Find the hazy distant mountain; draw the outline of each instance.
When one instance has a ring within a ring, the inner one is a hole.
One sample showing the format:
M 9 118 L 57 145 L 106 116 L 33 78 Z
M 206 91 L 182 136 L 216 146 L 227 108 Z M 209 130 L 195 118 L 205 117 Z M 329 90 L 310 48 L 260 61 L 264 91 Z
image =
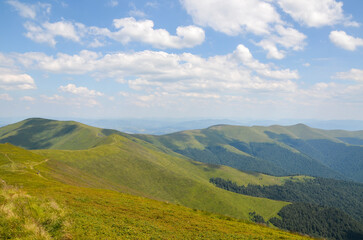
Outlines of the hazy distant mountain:
M 140 133 L 145 134 L 149 134 L 160 135 L 175 132 L 186 130 L 206 128 L 213 125 L 222 124 L 228 124 L 237 125 L 241 122 L 225 119 L 207 119 L 199 120 L 165 119 L 104 119 L 94 120 L 80 119 L 77 121 L 90 125 L 102 128 L 106 128 L 115 129 L 124 132 L 134 134 Z

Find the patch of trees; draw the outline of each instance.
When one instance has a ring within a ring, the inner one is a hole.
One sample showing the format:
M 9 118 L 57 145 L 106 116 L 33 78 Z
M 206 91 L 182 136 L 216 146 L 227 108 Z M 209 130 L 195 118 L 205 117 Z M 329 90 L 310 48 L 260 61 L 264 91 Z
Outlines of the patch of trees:
M 263 217 L 255 212 L 250 212 L 249 214 L 250 220 L 256 223 L 266 224 L 266 223 Z
M 239 186 L 235 183 L 231 181 L 218 178 L 211 178 L 210 181 L 218 187 L 234 192 L 246 195 L 290 202 L 301 202 L 336 208 L 345 212 L 358 221 L 363 224 L 363 184 L 345 181 L 321 178 L 308 179 L 304 181 L 286 181 L 284 185 L 261 186 L 257 185 Z
M 363 227 L 359 223 L 355 221 L 345 213 L 337 209 L 324 207 L 320 207 L 316 205 L 305 203 L 293 203 L 282 208 L 278 214 L 281 218 L 274 218 L 270 219 L 270 222 L 277 227 L 288 230 L 302 233 L 317 237 L 323 237 L 331 239 L 344 240 L 359 240 L 363 239 Z
M 278 185 L 266 186 L 254 185 L 240 186 L 230 180 L 226 180 L 219 178 L 211 178 L 210 182 L 223 189 L 241 194 L 278 200 L 292 202 L 294 203 L 283 207 L 278 214 L 281 218 L 273 218 L 268 221 L 274 225 L 281 228 L 306 234 L 334 239 L 363 239 L 363 184 L 329 179 L 318 178 L 301 181 L 286 181 L 284 185 Z M 251 221 L 254 215 L 250 215 Z

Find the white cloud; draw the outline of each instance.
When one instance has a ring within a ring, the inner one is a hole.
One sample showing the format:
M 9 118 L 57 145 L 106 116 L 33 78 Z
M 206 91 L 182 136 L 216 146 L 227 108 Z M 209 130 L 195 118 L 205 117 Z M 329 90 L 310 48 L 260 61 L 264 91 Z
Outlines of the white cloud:
M 311 65 L 311 64 L 307 62 L 302 64 L 304 65 L 302 66 L 306 67 L 310 67 Z
M 287 13 L 296 21 L 303 25 L 310 27 L 316 27 L 329 26 L 342 23 L 342 24 L 350 26 L 358 26 L 359 24 L 355 22 L 350 21 L 351 17 L 346 17 L 343 12 L 343 3 L 335 0 L 277 0 L 280 7 Z
M 37 43 L 47 43 L 52 46 L 56 45 L 55 37 L 62 37 L 71 40 L 75 42 L 80 42 L 82 34 L 85 29 L 85 26 L 79 23 L 74 24 L 71 22 L 64 21 L 54 22 L 56 23 L 45 22 L 40 25 L 34 24 L 36 23 L 26 22 L 24 26 L 28 32 L 24 35 Z
M 356 84 L 352 85 L 344 84 L 339 84 L 332 82 L 321 82 L 314 85 L 310 88 L 306 90 L 300 90 L 299 95 L 300 101 L 304 101 L 307 103 L 314 103 L 314 100 L 325 100 L 339 103 L 345 105 L 350 102 L 362 101 L 361 97 L 363 93 L 363 84 Z
M 44 100 L 44 102 L 53 104 L 66 105 L 70 107 L 71 108 L 75 107 L 75 108 L 79 109 L 85 107 L 83 106 L 90 107 L 100 106 L 102 105 L 91 96 L 86 96 L 78 94 L 74 94 L 77 96 L 73 97 L 68 97 L 66 98 L 57 94 L 55 94 L 51 96 L 43 95 L 39 96 Z
M 119 2 L 116 0 L 109 0 L 108 2 L 108 6 L 113 7 L 114 7 L 118 6 Z
M 39 24 L 28 21 L 24 25 L 27 31 L 25 36 L 38 43 L 46 43 L 54 47 L 57 43 L 56 38 L 59 37 L 76 42 L 82 43 L 82 40 L 89 41 L 89 47 L 97 47 L 104 46 L 104 42 L 98 38 L 104 38 L 106 37 L 125 44 L 134 41 L 149 44 L 156 48 L 164 49 L 169 48 L 189 48 L 202 44 L 205 38 L 205 34 L 203 29 L 195 26 L 179 26 L 176 30 L 176 35 L 171 35 L 166 29 L 154 29 L 154 23 L 150 20 L 141 20 L 137 21 L 133 16 L 128 18 L 114 19 L 113 24 L 117 30 L 113 32 L 107 28 L 101 28 L 93 26 L 88 27 L 81 23 L 75 23 L 64 20 L 52 23 L 46 22 Z
M 267 39 L 263 39 L 265 40 L 262 40 L 258 43 L 256 44 L 258 45 L 268 52 L 267 54 L 267 58 L 281 59 L 285 58 L 286 54 L 286 52 L 282 50 L 279 50 L 274 42 Z
M 15 9 L 19 14 L 21 16 L 25 18 L 34 19 L 37 17 L 37 13 L 38 13 L 41 11 L 43 14 L 48 15 L 49 14 L 51 10 L 51 6 L 50 4 L 42 3 L 39 2 L 34 4 L 23 3 L 16 0 L 8 0 L 7 3 L 15 8 Z
M 134 17 L 138 17 L 142 18 L 146 16 L 146 15 L 143 11 L 135 9 L 129 11 L 129 15 Z
M 36 63 L 38 68 L 51 72 L 57 73 L 78 74 L 82 74 L 96 70 L 97 59 L 102 56 L 93 51 L 83 50 L 78 55 L 76 54 L 72 56 L 67 54 L 58 53 L 56 58 L 47 55 L 43 53 L 32 52 L 18 55 L 17 56 L 18 61 L 24 65 L 25 67 L 29 67 L 35 63 Z
M 203 0 L 199 1 L 189 0 L 180 0 L 187 11 L 192 17 L 195 23 L 204 26 L 208 26 L 217 31 L 222 32 L 228 35 L 238 35 L 248 33 L 252 33 L 263 38 L 256 44 L 267 51 L 269 58 L 281 59 L 285 57 L 287 50 L 299 51 L 303 49 L 306 36 L 295 29 L 285 26 L 286 24 L 281 20 L 279 15 L 271 1 L 255 0 L 231 0 L 227 1 L 219 0 Z M 286 50 L 280 50 L 281 47 Z
M 19 99 L 22 101 L 26 101 L 31 102 L 35 101 L 35 98 L 30 96 L 23 96 L 23 97 Z
M 15 61 L 12 59 L 8 57 L 1 53 L 0 54 L 0 67 L 7 67 L 7 68 L 11 67 L 15 67 Z
M 28 53 L 17 56 L 26 66 L 56 73 L 83 74 L 90 74 L 97 79 L 112 78 L 123 84 L 128 84 L 130 88 L 139 91 L 163 91 L 176 94 L 177 93 L 195 92 L 209 94 L 214 94 L 218 92 L 259 91 L 273 91 L 292 92 L 296 90 L 296 84 L 290 80 L 299 78 L 297 71 L 288 69 L 280 69 L 271 64 L 264 64 L 255 59 L 246 47 L 240 44 L 234 52 L 226 55 L 204 58 L 189 53 L 177 54 L 171 54 L 161 51 L 144 51 L 132 53 L 125 53 L 121 52 L 103 55 L 88 51 L 83 51 L 78 55 L 59 54 L 55 57 L 37 53 Z M 74 92 L 77 87 L 73 85 L 68 85 L 60 89 Z
M 168 48 L 188 48 L 193 47 L 200 44 L 204 41 L 205 35 L 204 30 L 196 26 L 192 26 L 178 27 L 176 31 L 177 35 L 175 36 L 170 35 L 169 32 L 164 29 L 154 29 L 154 25 L 153 21 L 149 20 L 142 20 L 138 21 L 131 17 L 129 18 L 115 19 L 113 23 L 116 29 L 120 29 L 118 31 L 112 32 L 107 29 L 102 29 L 93 27 L 92 29 L 94 34 L 99 35 L 105 35 L 123 44 L 127 44 L 128 42 L 135 41 L 146 43 L 151 45 L 154 47 L 163 49 Z
M 77 86 L 73 84 L 69 84 L 65 86 L 60 86 L 59 89 L 60 91 L 65 92 L 71 93 L 77 95 L 85 97 L 90 97 L 103 96 L 104 94 L 100 92 L 93 90 L 89 90 L 88 88 L 84 87 L 75 87 Z
M 16 70 L 3 67 L 0 66 L 0 89 L 11 90 L 28 90 L 37 88 L 32 77 L 27 74 L 21 73 L 20 73 Z
M 16 0 L 10 0 L 6 2 L 13 6 L 19 13 L 19 15 L 25 18 L 28 18 L 35 19 L 36 15 L 36 10 L 34 5 L 33 5 L 22 3 Z
M 335 74 L 336 75 L 332 77 L 338 79 L 353 80 L 359 82 L 363 82 L 363 70 L 359 69 L 354 69 L 354 68 L 347 72 L 339 72 Z
M 238 0 L 231 0 L 227 1 L 221 0 L 181 0 L 182 4 L 187 11 L 189 15 L 191 15 L 195 23 L 202 26 L 208 26 L 217 31 L 230 35 L 236 35 L 247 32 L 251 32 L 257 35 L 267 34 L 270 33 L 271 24 L 280 23 L 281 21 L 279 15 L 271 4 L 260 0 L 246 0 L 242 1 Z
M 0 94 L 0 100 L 11 101 L 14 99 L 8 94 L 6 93 L 2 94 Z
M 95 48 L 105 46 L 105 43 L 100 41 L 99 39 L 94 39 L 93 42 L 91 42 L 88 46 L 92 48 Z
M 333 43 L 337 46 L 342 48 L 346 50 L 352 51 L 356 50 L 357 47 L 359 47 L 363 46 L 363 39 L 361 38 L 356 38 L 347 34 L 343 31 L 332 31 L 329 36 L 330 39 L 332 43 Z
M 48 102 L 55 102 L 64 100 L 64 97 L 56 94 L 52 95 L 54 96 L 49 96 L 43 95 L 39 96 Z
M 267 57 L 270 58 L 281 59 L 285 57 L 285 51 L 277 49 L 277 45 L 284 47 L 286 49 L 291 49 L 297 51 L 303 50 L 305 43 L 306 36 L 295 29 L 289 27 L 287 28 L 281 25 L 277 25 L 275 28 L 277 34 L 273 34 L 269 36 L 265 39 L 261 41 L 257 44 L 267 51 L 268 51 Z
M 248 48 L 247 48 L 243 45 L 238 45 L 236 52 L 235 50 L 235 55 L 242 61 L 244 65 L 254 70 L 259 74 L 265 77 L 279 79 L 298 79 L 299 77 L 298 73 L 295 69 L 295 71 L 291 71 L 290 69 L 278 70 L 272 70 L 270 66 L 266 64 L 260 63 L 258 60 L 254 59 L 251 53 Z
M 151 2 L 148 2 L 144 5 L 147 7 L 157 8 L 159 5 L 159 3 L 155 1 Z

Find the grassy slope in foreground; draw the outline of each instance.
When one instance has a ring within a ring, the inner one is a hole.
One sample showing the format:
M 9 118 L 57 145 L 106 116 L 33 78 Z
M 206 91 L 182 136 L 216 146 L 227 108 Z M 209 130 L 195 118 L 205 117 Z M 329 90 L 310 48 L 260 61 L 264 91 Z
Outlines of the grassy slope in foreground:
M 2 238 L 35 239 L 47 239 L 51 238 L 58 239 L 123 239 L 127 238 L 136 239 L 157 238 L 168 239 L 308 239 L 304 237 L 258 225 L 184 207 L 113 191 L 72 186 L 61 183 L 50 178 L 52 170 L 47 165 L 50 160 L 20 148 L 7 144 L 0 144 L 0 211 L 4 214 L 0 214 L 0 234 Z
M 255 211 L 267 220 L 276 215 L 280 209 L 288 203 L 284 202 L 246 196 L 233 193 L 216 187 L 208 181 L 212 177 L 226 177 L 241 184 L 280 184 L 287 178 L 280 178 L 254 173 L 248 174 L 229 167 L 203 164 L 167 154 L 149 144 L 138 139 L 131 139 L 117 135 L 111 135 L 105 141 L 106 143 L 90 149 L 73 151 L 65 150 L 39 150 L 33 151 L 50 159 L 48 165 L 55 169 L 57 179 L 64 182 L 69 182 L 73 174 L 66 169 L 79 170 L 82 174 L 95 177 L 107 182 L 94 187 L 110 188 L 156 199 L 181 204 L 185 206 L 240 218 L 249 218 L 249 212 Z M 74 181 L 86 187 L 88 179 Z

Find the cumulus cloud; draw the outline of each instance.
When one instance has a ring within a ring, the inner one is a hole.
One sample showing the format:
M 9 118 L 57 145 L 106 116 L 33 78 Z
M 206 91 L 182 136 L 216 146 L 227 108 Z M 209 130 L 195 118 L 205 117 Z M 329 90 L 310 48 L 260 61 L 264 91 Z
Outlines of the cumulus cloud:
M 188 53 L 178 54 L 172 54 L 161 51 L 144 51 L 132 53 L 126 53 L 122 52 L 103 55 L 88 51 L 83 51 L 77 55 L 58 54 L 57 57 L 49 56 L 38 53 L 27 53 L 18 56 L 27 67 L 39 68 L 46 71 L 57 73 L 84 74 L 90 74 L 97 78 L 113 78 L 123 84 L 128 84 L 131 89 L 143 91 L 157 89 L 167 92 L 182 93 L 197 91 L 198 93 L 202 92 L 206 94 L 224 91 L 229 92 L 237 92 L 241 90 L 266 91 L 295 91 L 297 85 L 291 80 L 299 78 L 297 71 L 288 69 L 280 69 L 270 64 L 261 63 L 253 57 L 249 50 L 244 45 L 239 45 L 235 51 L 230 54 L 205 58 Z M 75 89 L 79 89 L 74 85 L 70 85 L 59 88 L 63 91 L 76 92 Z
M 36 87 L 34 80 L 30 75 L 24 73 L 20 73 L 19 71 L 13 69 L 2 67 L 0 65 L 0 89 L 9 90 L 26 90 L 35 89 Z
M 262 38 L 257 44 L 268 52 L 267 56 L 270 58 L 280 59 L 284 58 L 286 54 L 286 50 L 291 50 L 295 51 L 302 50 L 305 44 L 306 36 L 295 29 L 291 27 L 285 27 L 286 23 L 282 21 L 279 14 L 271 2 L 260 0 L 232 0 L 228 1 L 218 0 L 207 1 L 207 0 L 196 1 L 192 0 L 180 0 L 184 7 L 191 16 L 196 24 L 203 26 L 208 26 L 217 31 L 222 32 L 228 35 L 236 35 L 248 33 L 252 33 Z M 281 50 L 280 48 L 286 49 Z
M 363 82 L 363 70 L 359 69 L 354 69 L 354 68 L 347 72 L 339 72 L 334 75 L 333 78 L 339 79 L 352 80 L 359 82 Z
M 84 50 L 79 53 L 80 54 L 71 55 L 60 53 L 58 53 L 56 58 L 47 55 L 43 53 L 33 52 L 22 54 L 17 54 L 17 60 L 26 67 L 29 67 L 36 62 L 37 68 L 51 72 L 57 73 L 78 74 L 83 74 L 92 71 L 96 69 L 97 60 L 101 55 L 95 52 Z
M 259 42 L 260 43 L 256 44 L 260 46 L 268 52 L 267 57 L 270 58 L 281 59 L 285 57 L 285 51 L 277 49 L 277 45 L 284 47 L 286 49 L 291 49 L 297 51 L 303 50 L 305 43 L 306 36 L 295 29 L 289 27 L 285 27 L 281 25 L 277 25 L 275 28 L 276 33 Z
M 350 20 L 352 16 L 345 16 L 342 8 L 344 3 L 333 0 L 277 0 L 278 4 L 282 8 L 284 12 L 288 13 L 293 19 L 303 25 L 310 27 L 318 27 L 329 26 L 342 23 L 342 24 L 350 26 L 358 26 L 359 24 L 355 22 Z
M 77 87 L 77 86 L 73 84 L 69 84 L 65 86 L 60 86 L 59 89 L 60 91 L 65 92 L 71 93 L 77 95 L 85 97 L 90 97 L 103 96 L 104 94 L 100 92 L 94 90 L 90 90 L 86 87 Z
M 14 99 L 8 94 L 6 93 L 2 94 L 0 94 L 0 100 L 11 101 Z
M 85 28 L 84 24 L 77 23 L 73 24 L 72 22 L 64 21 L 60 21 L 54 23 L 46 22 L 39 25 L 31 22 L 27 22 L 23 25 L 26 28 L 27 32 L 25 36 L 36 42 L 41 43 L 47 43 L 54 47 L 57 43 L 55 39 L 56 37 L 60 37 L 76 42 L 80 42 Z
M 205 34 L 203 29 L 195 26 L 179 26 L 176 30 L 176 35 L 171 35 L 166 29 L 154 29 L 154 23 L 150 20 L 137 20 L 132 17 L 127 18 L 113 19 L 113 25 L 117 31 L 112 31 L 107 28 L 101 28 L 93 26 L 89 27 L 81 23 L 75 23 L 64 20 L 52 23 L 47 21 L 40 24 L 28 21 L 24 25 L 26 31 L 25 36 L 34 41 L 40 43 L 46 43 L 54 47 L 57 43 L 56 38 L 62 38 L 80 43 L 89 41 L 89 47 L 99 47 L 104 45 L 103 41 L 99 38 L 108 38 L 126 44 L 130 42 L 140 42 L 152 45 L 153 47 L 162 49 L 171 48 L 191 48 L 204 42 Z
M 115 19 L 113 22 L 114 27 L 119 30 L 114 32 L 113 32 L 106 28 L 101 28 L 93 27 L 89 28 L 94 35 L 103 35 L 120 42 L 124 44 L 134 41 L 146 43 L 151 45 L 154 47 L 163 49 L 168 48 L 188 48 L 193 47 L 200 44 L 204 41 L 205 35 L 204 30 L 198 27 L 194 26 L 188 26 L 178 27 L 176 31 L 176 36 L 170 35 L 169 32 L 164 29 L 154 29 L 154 25 L 153 21 L 149 20 L 141 20 L 137 21 L 135 18 L 131 17 L 129 18 Z
M 290 69 L 278 70 L 272 70 L 272 69 L 269 65 L 261 63 L 258 60 L 254 59 L 251 53 L 248 48 L 243 45 L 239 45 L 235 51 L 235 55 L 241 60 L 244 65 L 254 70 L 259 74 L 265 77 L 279 79 L 298 79 L 299 77 L 298 73 L 296 70 L 292 71 Z
M 363 39 L 361 38 L 356 38 L 347 34 L 343 31 L 332 31 L 329 36 L 330 39 L 332 43 L 333 43 L 337 46 L 350 51 L 354 51 L 359 47 L 363 46 Z
M 280 16 L 272 5 L 264 1 L 258 0 L 243 0 L 245 1 L 235 0 L 224 1 L 222 0 L 201 0 L 197 1 L 193 0 L 181 0 L 182 4 L 195 23 L 202 26 L 208 26 L 217 31 L 230 35 L 237 35 L 246 32 L 251 32 L 258 35 L 266 34 L 270 33 L 271 24 L 280 23 L 281 21 Z

